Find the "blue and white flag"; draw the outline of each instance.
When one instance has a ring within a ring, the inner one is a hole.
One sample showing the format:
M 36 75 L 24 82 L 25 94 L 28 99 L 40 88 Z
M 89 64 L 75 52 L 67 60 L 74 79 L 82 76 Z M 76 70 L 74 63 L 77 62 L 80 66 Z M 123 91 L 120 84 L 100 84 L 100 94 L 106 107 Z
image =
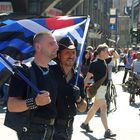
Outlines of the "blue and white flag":
M 33 56 L 34 54 L 34 50 L 32 46 L 32 40 L 34 35 L 39 32 L 48 30 L 54 33 L 55 34 L 68 35 L 72 37 L 73 39 L 76 38 L 79 44 L 78 45 L 79 50 L 81 49 L 81 45 L 85 42 L 85 37 L 87 33 L 86 28 L 87 27 L 89 26 L 89 17 L 75 17 L 61 16 L 59 17 L 48 18 L 34 19 L 26 19 L 15 21 L 11 24 L 4 26 L 0 27 L 0 53 L 6 54 L 17 60 L 22 60 L 27 59 Z
M 69 36 L 74 40 L 76 39 L 78 41 L 78 45 L 79 55 L 77 59 L 77 68 L 81 68 L 78 66 L 80 66 L 84 49 L 84 44 L 85 42 L 88 29 L 90 20 L 90 17 L 80 16 L 68 17 L 70 16 L 60 16 L 51 18 L 29 19 L 25 19 L 16 21 L 13 21 L 13 23 L 9 22 L 9 24 L 0 27 L 0 53 L 9 55 L 11 57 L 16 60 L 25 60 L 34 56 L 34 49 L 32 46 L 32 40 L 34 35 L 42 31 L 50 31 L 56 36 L 62 35 L 64 36 L 68 35 Z

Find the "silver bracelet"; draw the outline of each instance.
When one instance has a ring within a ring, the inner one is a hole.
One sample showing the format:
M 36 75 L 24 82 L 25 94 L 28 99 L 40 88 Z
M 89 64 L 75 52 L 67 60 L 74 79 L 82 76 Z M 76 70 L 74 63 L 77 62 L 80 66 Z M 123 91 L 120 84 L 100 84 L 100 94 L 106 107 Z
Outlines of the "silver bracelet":
M 26 104 L 30 111 L 31 110 L 37 108 L 37 106 L 35 102 L 35 99 L 33 98 L 30 98 L 26 99 Z

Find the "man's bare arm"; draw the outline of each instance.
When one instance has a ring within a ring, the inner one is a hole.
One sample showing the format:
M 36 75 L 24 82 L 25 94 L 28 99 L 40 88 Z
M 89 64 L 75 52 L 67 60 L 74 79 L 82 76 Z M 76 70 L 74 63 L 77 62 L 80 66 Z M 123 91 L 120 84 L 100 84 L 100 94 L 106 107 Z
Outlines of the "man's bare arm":
M 84 87 L 86 87 L 86 86 L 93 76 L 93 74 L 89 72 L 88 72 L 84 80 Z

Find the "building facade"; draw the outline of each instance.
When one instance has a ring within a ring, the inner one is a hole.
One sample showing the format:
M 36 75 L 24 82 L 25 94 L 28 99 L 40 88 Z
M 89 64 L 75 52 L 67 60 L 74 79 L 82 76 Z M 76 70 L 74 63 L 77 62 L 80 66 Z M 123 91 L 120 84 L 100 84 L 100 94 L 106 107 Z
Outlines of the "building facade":
M 58 16 L 65 15 L 90 15 L 91 20 L 89 29 L 89 33 L 87 37 L 87 45 L 91 45 L 95 47 L 100 43 L 107 42 L 107 39 L 110 38 L 111 33 L 109 25 L 110 15 L 109 10 L 110 12 L 110 9 L 113 5 L 113 1 L 111 0 L 64 0 L 17 0 L 8 0 L 10 2 L 11 2 L 13 9 L 13 13 L 11 13 L 7 16 L 5 18 L 12 18 L 16 19 L 27 18 L 43 16 L 48 17 Z M 2 0 L 6 2 L 7 0 L 6 0 Z

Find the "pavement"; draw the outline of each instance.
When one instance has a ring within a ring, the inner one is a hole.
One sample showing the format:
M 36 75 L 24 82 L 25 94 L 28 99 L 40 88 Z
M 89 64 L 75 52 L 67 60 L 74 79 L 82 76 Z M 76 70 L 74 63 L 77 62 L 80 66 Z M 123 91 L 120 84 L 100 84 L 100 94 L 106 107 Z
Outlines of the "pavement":
M 117 136 L 111 139 L 116 140 L 140 140 L 140 118 L 139 114 L 140 112 L 138 108 L 140 108 L 140 98 L 138 97 L 136 97 L 136 103 L 131 105 L 130 107 L 129 102 L 129 93 L 125 92 L 123 92 L 122 85 L 121 85 L 123 77 L 124 72 L 122 71 L 121 71 L 117 73 L 113 73 L 113 81 L 116 87 L 117 93 L 117 109 L 116 111 L 109 114 L 108 117 L 108 121 L 109 127 L 113 132 L 117 134 Z M 86 116 L 86 114 L 81 114 L 83 115 L 78 115 L 75 117 L 74 128 L 74 133 L 72 139 L 73 140 L 105 140 L 105 138 L 103 136 L 105 131 L 101 122 L 100 117 L 96 116 L 92 118 L 89 124 L 91 128 L 93 131 L 93 133 L 85 133 L 80 127 L 81 123 L 85 120 Z
M 16 138 L 16 134 L 15 131 L 14 131 L 7 127 L 3 125 L 3 123 L 4 121 L 6 108 L 4 107 L 0 107 L 0 140 L 19 140 Z
M 121 85 L 124 72 L 122 71 L 121 71 L 117 73 L 113 73 L 113 81 L 116 87 L 117 91 L 117 109 L 116 111 L 109 114 L 108 117 L 108 121 L 109 127 L 113 132 L 117 134 L 118 135 L 114 138 L 111 139 L 116 140 L 140 140 L 140 118 L 139 114 L 140 112 L 138 108 L 140 108 L 140 98 L 138 97 L 136 97 L 136 103 L 131 105 L 130 107 L 129 102 L 129 93 L 123 91 L 122 89 L 122 85 Z M 104 133 L 104 129 L 99 116 L 97 115 L 95 115 L 92 119 L 89 124 L 91 128 L 92 130 L 93 128 L 93 133 L 85 133 L 85 131 L 80 128 L 81 123 L 85 120 L 86 116 L 86 113 L 84 113 L 76 115 L 74 123 L 74 130 L 72 138 L 72 140 L 105 140 L 104 136 L 103 138 Z M 17 140 L 16 135 L 16 133 L 12 130 L 8 128 L 3 125 L 5 114 L 5 108 L 0 107 L 0 140 Z

